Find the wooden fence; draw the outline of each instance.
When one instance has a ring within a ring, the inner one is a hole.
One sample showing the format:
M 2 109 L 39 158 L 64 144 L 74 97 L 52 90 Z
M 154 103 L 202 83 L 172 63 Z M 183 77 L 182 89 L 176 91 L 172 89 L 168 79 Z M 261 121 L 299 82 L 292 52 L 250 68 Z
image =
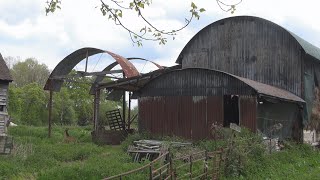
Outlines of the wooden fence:
M 156 159 L 148 164 L 136 169 L 117 175 L 105 178 L 105 180 L 119 179 L 121 180 L 124 178 L 137 173 L 142 173 L 148 170 L 148 177 L 150 177 L 146 179 L 152 180 L 157 179 L 164 180 L 195 179 L 218 179 L 220 175 L 219 169 L 222 159 L 222 151 L 209 152 L 205 151 L 200 151 L 192 154 L 176 158 L 172 158 L 171 153 L 167 152 L 161 155 Z M 193 166 L 199 167 L 197 168 Z

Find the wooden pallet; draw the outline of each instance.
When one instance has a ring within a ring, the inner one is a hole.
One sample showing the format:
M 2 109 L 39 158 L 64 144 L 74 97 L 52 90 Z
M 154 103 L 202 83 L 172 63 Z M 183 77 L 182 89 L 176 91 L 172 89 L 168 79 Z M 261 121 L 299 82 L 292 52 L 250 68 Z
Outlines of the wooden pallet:
M 111 130 L 115 130 L 118 131 L 123 130 L 125 129 L 125 125 L 123 121 L 121 116 L 120 111 L 121 110 L 117 109 L 115 110 L 107 111 L 106 114 L 107 119 L 109 124 L 109 126 Z

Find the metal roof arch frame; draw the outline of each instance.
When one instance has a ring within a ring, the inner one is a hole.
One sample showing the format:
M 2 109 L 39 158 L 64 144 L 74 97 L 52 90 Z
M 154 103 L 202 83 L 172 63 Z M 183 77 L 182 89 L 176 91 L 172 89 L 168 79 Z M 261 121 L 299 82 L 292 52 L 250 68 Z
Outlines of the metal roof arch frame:
M 90 47 L 86 47 L 77 50 L 67 56 L 61 61 L 58 64 L 51 73 L 44 87 L 44 90 L 50 90 L 54 91 L 59 92 L 64 81 L 60 78 L 55 78 L 58 77 L 65 76 L 69 74 L 75 66 L 79 63 L 84 59 L 93 55 L 101 53 L 106 53 L 113 57 L 116 61 L 121 67 L 126 77 L 130 77 L 139 76 L 140 74 L 131 62 L 130 62 L 125 58 L 119 55 L 112 52 L 100 49 Z

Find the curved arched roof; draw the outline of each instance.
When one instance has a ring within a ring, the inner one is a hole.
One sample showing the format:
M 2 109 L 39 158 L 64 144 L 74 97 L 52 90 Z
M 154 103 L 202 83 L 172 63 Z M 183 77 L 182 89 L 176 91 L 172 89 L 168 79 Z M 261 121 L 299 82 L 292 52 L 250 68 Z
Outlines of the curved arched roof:
M 136 68 L 125 58 L 109 51 L 101 50 L 101 49 L 86 47 L 88 48 L 82 48 L 78 50 L 77 50 L 70 54 L 61 61 L 59 63 L 52 72 L 49 77 L 44 88 L 46 90 L 48 90 L 59 91 L 62 85 L 63 81 L 60 77 L 65 76 L 70 73 L 73 68 L 81 61 L 87 57 L 97 54 L 102 53 L 106 53 L 113 57 L 122 68 L 126 76 L 129 77 L 139 76 L 140 75 Z
M 100 82 L 104 79 L 104 76 L 97 76 L 94 81 L 90 89 L 90 94 L 93 95 L 94 95 L 95 92 L 94 91 L 96 84 Z M 130 61 L 131 60 L 141 60 L 149 62 L 153 64 L 159 69 L 163 69 L 164 68 L 160 65 L 152 61 L 142 58 L 135 57 L 131 57 L 129 58 L 125 58 Z M 103 71 L 108 71 L 112 70 L 115 66 L 119 64 L 116 60 L 115 62 L 114 62 L 106 67 Z
M 258 82 L 245 78 L 240 77 L 232 74 L 217 70 L 206 69 L 200 68 L 188 68 L 184 69 L 181 69 L 168 72 L 157 77 L 152 80 L 145 85 L 141 90 L 143 91 L 144 88 L 162 88 L 157 86 L 157 81 L 163 81 L 172 83 L 174 78 L 179 77 L 185 77 L 186 74 L 191 74 L 196 71 L 197 75 L 200 73 L 208 78 L 210 74 L 215 74 L 222 78 L 225 77 L 228 79 L 232 79 L 232 81 L 227 81 L 230 83 L 235 83 L 230 87 L 233 89 L 240 89 L 241 85 L 244 89 L 239 91 L 248 91 L 247 87 L 251 88 L 252 91 L 262 96 L 272 97 L 281 99 L 287 101 L 305 103 L 305 101 L 299 97 L 288 91 L 269 85 Z M 199 86 L 200 85 L 196 78 L 189 80 L 194 84 L 187 84 L 191 86 L 189 88 L 196 88 L 192 85 Z M 213 83 L 221 83 L 221 79 L 219 78 L 215 80 L 209 80 Z M 206 87 L 210 89 L 211 86 L 215 87 L 216 84 L 206 84 Z M 209 82 L 204 82 L 206 78 L 202 78 L 200 83 L 207 83 Z M 219 84 L 219 87 L 227 86 L 229 85 L 223 84 L 225 85 Z M 182 86 L 188 91 L 188 87 Z M 235 87 L 235 84 L 238 84 L 237 87 Z M 169 88 L 174 88 L 173 86 Z M 197 77 L 201 78 L 201 76 Z
M 206 29 L 215 27 L 216 26 L 225 21 L 232 21 L 234 20 L 248 18 L 252 20 L 269 22 L 271 24 L 276 28 L 280 28 L 285 31 L 289 34 L 299 43 L 301 47 L 305 52 L 307 54 L 315 58 L 320 61 L 320 48 L 319 48 L 303 39 L 297 35 L 291 32 L 279 25 L 275 23 L 265 19 L 259 17 L 249 16 L 234 16 L 236 17 L 231 17 L 219 20 L 210 24 L 202 29 L 194 36 L 192 38 L 186 45 L 181 52 L 176 61 L 176 63 L 181 64 L 181 61 L 180 56 L 184 51 L 185 48 L 189 46 L 189 45 L 195 37 L 202 35 L 202 34 Z

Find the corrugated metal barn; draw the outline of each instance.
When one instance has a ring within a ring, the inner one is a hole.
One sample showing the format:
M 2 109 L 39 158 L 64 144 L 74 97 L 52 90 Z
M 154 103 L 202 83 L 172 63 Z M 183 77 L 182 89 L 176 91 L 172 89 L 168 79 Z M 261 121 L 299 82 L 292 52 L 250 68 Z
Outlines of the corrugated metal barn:
M 149 82 L 135 93 L 139 96 L 139 126 L 141 130 L 145 130 L 155 134 L 166 135 L 175 135 L 197 140 L 210 137 L 210 126 L 215 122 L 227 126 L 232 122 L 255 131 L 259 131 L 268 136 L 274 126 L 280 123 L 283 128 L 275 134 L 281 138 L 292 138 L 301 141 L 303 125 L 308 122 L 314 98 L 314 88 L 319 85 L 320 75 L 320 50 L 316 47 L 276 24 L 261 18 L 245 16 L 240 16 L 220 20 L 211 24 L 203 29 L 192 38 L 184 48 L 175 62 L 182 65 L 182 69 L 163 74 Z

